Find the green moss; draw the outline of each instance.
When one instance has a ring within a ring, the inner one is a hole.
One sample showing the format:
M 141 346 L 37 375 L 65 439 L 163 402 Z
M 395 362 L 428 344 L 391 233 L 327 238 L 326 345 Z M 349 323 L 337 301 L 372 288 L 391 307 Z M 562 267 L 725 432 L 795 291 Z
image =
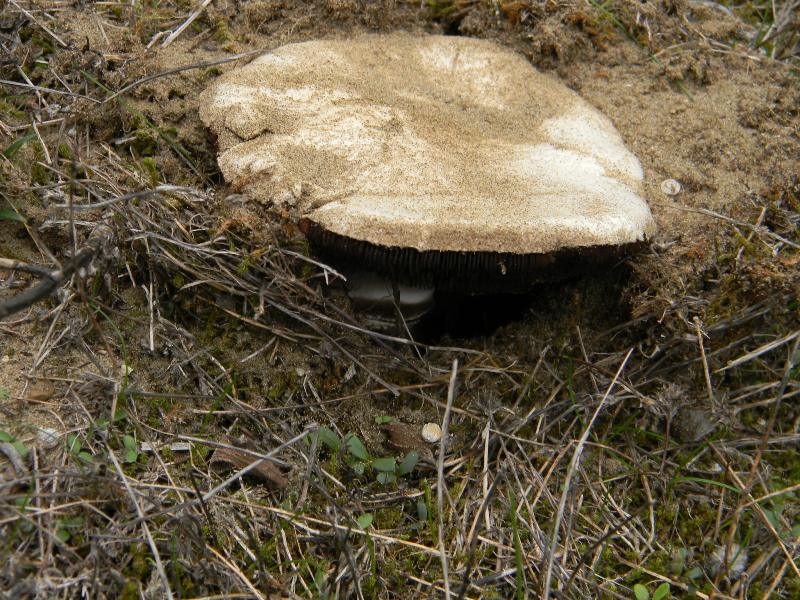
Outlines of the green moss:
M 24 117 L 26 114 L 23 110 L 19 109 L 14 103 L 3 98 L 0 98 L 0 113 L 9 116 L 9 117 L 20 118 Z
M 135 580 L 128 579 L 125 582 L 122 590 L 120 594 L 120 600 L 138 600 L 140 597 L 139 590 L 139 586 Z
M 404 507 L 401 503 L 400 505 L 392 506 L 381 509 L 374 513 L 375 517 L 374 524 L 375 528 L 380 529 L 391 529 L 399 527 L 400 525 L 406 518 Z
M 150 182 L 151 186 L 155 187 L 159 185 L 161 181 L 161 177 L 159 172 L 155 160 L 149 156 L 142 159 L 142 165 L 147 175 Z
M 298 378 L 297 373 L 293 370 L 276 373 L 274 381 L 266 393 L 267 398 L 274 401 L 283 397 L 287 391 L 293 391 L 297 388 L 298 382 Z
M 214 21 L 214 32 L 213 36 L 214 40 L 220 43 L 224 43 L 233 39 L 233 37 L 227 21 L 224 17 L 220 16 Z
M 157 153 L 158 145 L 158 135 L 151 127 L 141 126 L 134 131 L 134 138 L 131 145 L 136 154 L 143 157 L 150 157 Z

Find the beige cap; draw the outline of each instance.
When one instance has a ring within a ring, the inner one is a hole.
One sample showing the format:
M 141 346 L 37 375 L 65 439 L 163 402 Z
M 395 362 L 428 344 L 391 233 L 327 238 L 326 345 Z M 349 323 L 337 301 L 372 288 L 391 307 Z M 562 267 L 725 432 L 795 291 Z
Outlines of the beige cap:
M 534 69 L 521 55 L 490 42 L 470 38 L 394 34 L 364 36 L 348 40 L 325 40 L 285 45 L 218 79 L 202 96 L 200 116 L 218 137 L 220 167 L 227 182 L 262 201 L 288 204 L 321 230 L 377 246 L 431 251 L 500 253 L 514 255 L 545 254 L 569 248 L 630 245 L 651 237 L 655 227 L 651 212 L 641 196 L 642 169 L 608 119 L 557 80 Z

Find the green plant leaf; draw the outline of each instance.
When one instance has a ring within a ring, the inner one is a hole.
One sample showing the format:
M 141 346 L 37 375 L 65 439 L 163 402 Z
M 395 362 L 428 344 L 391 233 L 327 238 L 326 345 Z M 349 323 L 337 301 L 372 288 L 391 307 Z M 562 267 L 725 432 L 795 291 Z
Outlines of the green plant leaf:
M 379 483 L 383 485 L 387 485 L 396 481 L 396 475 L 392 472 L 381 472 L 377 475 L 376 479 Z
M 705 478 L 695 477 L 676 477 L 674 481 L 677 483 L 681 483 L 690 482 L 719 487 L 733 492 L 737 494 L 742 494 L 741 490 L 729 484 Z
M 420 498 L 417 502 L 416 509 L 417 507 L 417 514 L 418 518 L 422 521 L 427 521 L 428 517 L 428 512 L 427 505 L 424 498 Z
M 137 445 L 135 440 L 132 436 L 128 435 L 124 435 L 122 439 L 124 448 L 128 451 L 137 451 Z
M 360 460 L 365 461 L 369 461 L 369 455 L 366 448 L 359 438 L 354 433 L 348 433 L 344 439 L 345 444 L 348 451 L 351 455 Z
M 412 472 L 416 466 L 419 459 L 419 455 L 417 451 L 411 451 L 405 456 L 398 469 L 398 475 L 403 476 L 408 474 Z
M 318 441 L 329 448 L 334 452 L 338 452 L 341 446 L 341 442 L 338 436 L 328 427 L 322 427 L 317 430 L 316 434 Z
M 699 567 L 694 567 L 686 573 L 686 577 L 691 580 L 694 580 L 703 577 L 703 570 Z
M 366 463 L 362 461 L 350 458 L 346 461 L 349 467 L 353 470 L 355 474 L 359 476 L 363 475 L 365 471 Z
M 13 441 L 12 445 L 20 456 L 22 459 L 26 458 L 28 454 L 28 450 L 21 441 Z
M 77 436 L 73 434 L 68 434 L 66 442 L 66 449 L 69 453 L 78 454 L 81 450 L 82 446 Z
M 138 457 L 138 452 L 134 450 L 127 450 L 125 453 L 124 458 L 124 462 L 129 463 L 134 463 L 137 461 Z
M 663 600 L 669 596 L 671 591 L 670 584 L 666 582 L 662 582 L 656 589 L 653 594 L 652 600 Z
M 2 209 L 0 212 L 0 220 L 12 221 L 21 222 L 25 222 L 25 218 L 16 211 L 12 209 Z
M 0 430 L 0 442 L 11 442 L 15 439 L 9 433 L 3 430 Z
M 683 572 L 686 566 L 686 561 L 689 554 L 687 548 L 679 548 L 671 554 L 668 570 L 671 575 L 678 576 Z
M 17 139 L 8 146 L 2 153 L 5 158 L 10 159 L 27 143 L 32 140 L 36 138 L 36 134 L 34 132 L 30 132 Z
M 380 472 L 394 473 L 397 466 L 395 458 L 391 457 L 386 457 L 382 458 L 377 458 L 373 460 L 372 465 L 373 469 Z
M 356 520 L 356 522 L 361 529 L 367 529 L 372 523 L 374 518 L 372 514 L 368 513 L 359 516 Z
M 68 542 L 71 536 L 70 532 L 65 528 L 57 528 L 55 535 L 56 539 L 62 543 Z
M 318 593 L 318 598 L 321 600 L 327 600 L 328 596 L 328 592 L 326 584 L 326 573 L 321 567 L 317 569 L 314 578 L 314 583 Z
M 644 585 L 640 584 L 634 584 L 633 589 L 634 595 L 636 600 L 650 600 L 650 595 L 647 589 Z
M 393 421 L 394 417 L 387 415 L 383 415 L 381 416 L 376 416 L 374 420 L 377 425 L 380 425 L 389 423 Z

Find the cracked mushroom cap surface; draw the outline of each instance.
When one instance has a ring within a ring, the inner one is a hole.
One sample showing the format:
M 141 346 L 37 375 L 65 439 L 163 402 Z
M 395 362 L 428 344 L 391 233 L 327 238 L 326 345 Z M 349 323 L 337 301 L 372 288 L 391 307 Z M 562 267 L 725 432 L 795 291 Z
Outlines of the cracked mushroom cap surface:
M 637 158 L 630 152 L 609 120 L 559 81 L 534 69 L 523 57 L 494 43 L 462 37 L 395 34 L 362 36 L 354 39 L 313 41 L 282 46 L 219 78 L 201 97 L 200 117 L 216 136 L 222 174 L 233 187 L 263 202 L 287 205 L 300 217 L 310 238 L 371 256 L 384 250 L 407 257 L 405 262 L 441 262 L 442 256 L 465 257 L 502 273 L 552 263 L 554 255 L 593 255 L 595 250 L 626 248 L 651 238 L 655 228 L 653 217 L 641 193 L 643 172 Z

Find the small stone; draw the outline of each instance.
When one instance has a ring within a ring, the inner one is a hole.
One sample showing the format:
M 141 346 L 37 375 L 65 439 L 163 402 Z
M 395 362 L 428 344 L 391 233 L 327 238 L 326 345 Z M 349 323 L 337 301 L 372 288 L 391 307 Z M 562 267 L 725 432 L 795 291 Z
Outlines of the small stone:
M 43 449 L 50 449 L 54 447 L 58 444 L 60 436 L 59 431 L 48 427 L 40 427 L 37 432 L 37 440 Z
M 673 179 L 665 179 L 661 184 L 661 191 L 666 195 L 671 196 L 675 196 L 682 191 L 682 185 L 677 180 Z
M 434 423 L 426 423 L 422 429 L 422 436 L 425 441 L 431 443 L 435 443 L 441 440 L 442 434 L 441 428 L 438 424 Z

